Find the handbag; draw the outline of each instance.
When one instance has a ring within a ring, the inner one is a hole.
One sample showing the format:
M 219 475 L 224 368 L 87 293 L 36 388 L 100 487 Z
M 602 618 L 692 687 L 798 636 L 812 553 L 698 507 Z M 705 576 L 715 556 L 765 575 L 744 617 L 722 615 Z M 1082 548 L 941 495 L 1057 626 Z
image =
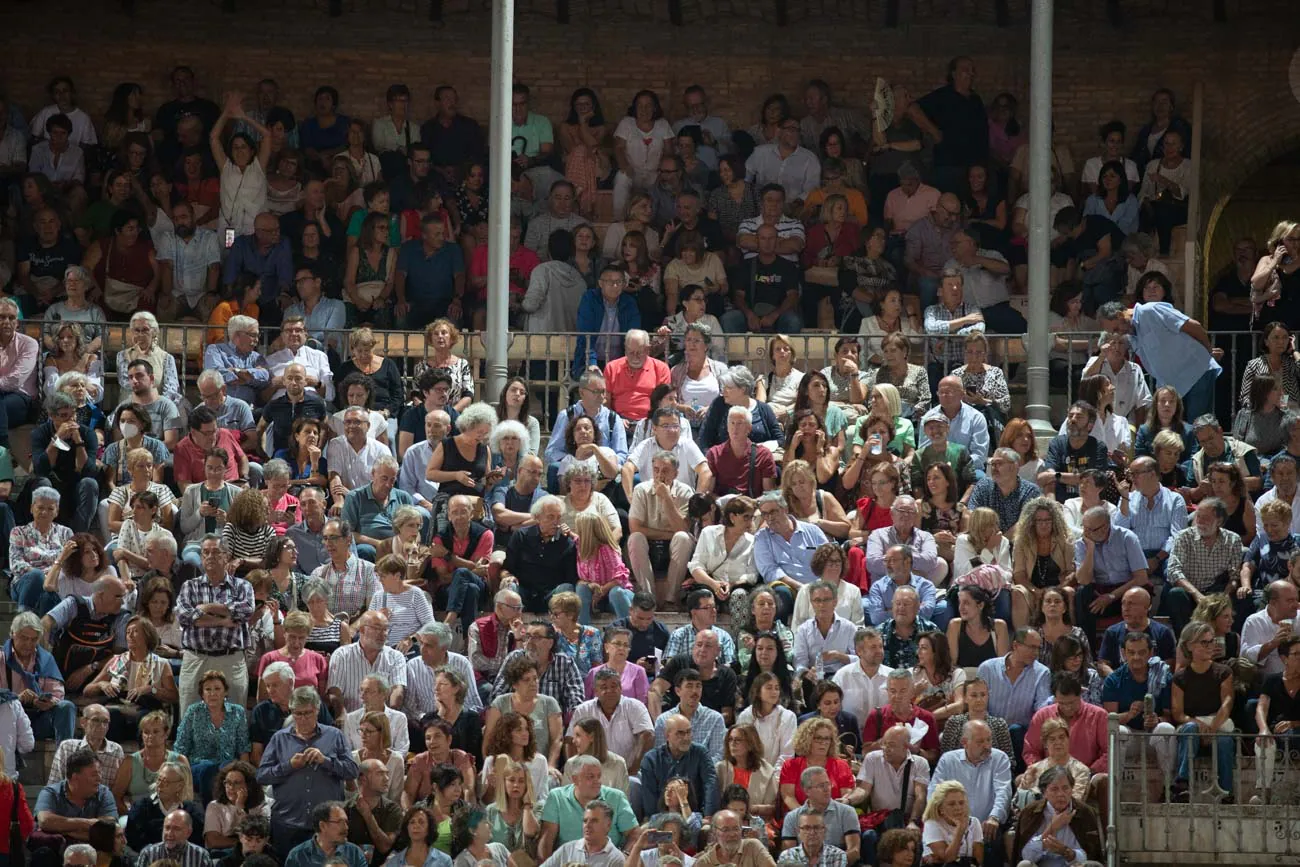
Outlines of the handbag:
M 104 296 L 105 306 L 118 313 L 132 313 L 139 308 L 139 300 L 143 287 L 107 276 L 110 270 L 114 243 L 110 240 L 108 244 L 107 260 L 105 266 L 105 277 Z
M 17 776 L 10 778 L 9 783 L 12 805 L 9 851 L 9 867 L 22 867 L 26 862 L 26 841 L 24 840 L 19 820 L 18 798 L 22 796 L 22 791 L 17 782 Z
M 899 808 L 883 810 L 877 810 L 862 814 L 859 818 L 860 830 L 865 831 L 874 830 L 883 835 L 886 831 L 906 828 L 907 824 L 906 806 L 909 792 L 910 776 L 912 761 L 909 755 L 902 779 L 901 790 L 901 803 Z
M 358 299 L 366 302 L 372 304 L 377 300 L 383 291 L 386 285 L 385 281 L 374 280 L 376 281 L 365 281 L 357 283 L 354 291 L 355 295 Z

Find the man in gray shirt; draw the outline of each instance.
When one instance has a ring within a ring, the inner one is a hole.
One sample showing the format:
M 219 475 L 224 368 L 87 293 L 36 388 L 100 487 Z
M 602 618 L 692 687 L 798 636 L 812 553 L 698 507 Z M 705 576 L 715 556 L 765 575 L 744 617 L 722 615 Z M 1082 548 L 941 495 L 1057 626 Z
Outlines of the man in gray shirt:
M 573 211 L 576 195 L 574 185 L 567 180 L 558 180 L 550 188 L 547 211 L 532 218 L 528 224 L 524 245 L 538 254 L 542 261 L 549 261 L 547 242 L 553 232 L 559 229 L 571 231 L 587 221 Z

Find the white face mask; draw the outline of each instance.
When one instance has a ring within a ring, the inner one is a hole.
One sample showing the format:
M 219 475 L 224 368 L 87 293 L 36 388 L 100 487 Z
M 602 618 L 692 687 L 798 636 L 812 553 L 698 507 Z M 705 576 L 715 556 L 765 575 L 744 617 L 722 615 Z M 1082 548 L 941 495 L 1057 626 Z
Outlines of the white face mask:
M 135 424 L 128 422 L 124 422 L 119 426 L 123 437 L 128 439 L 133 438 L 140 433 L 140 428 Z

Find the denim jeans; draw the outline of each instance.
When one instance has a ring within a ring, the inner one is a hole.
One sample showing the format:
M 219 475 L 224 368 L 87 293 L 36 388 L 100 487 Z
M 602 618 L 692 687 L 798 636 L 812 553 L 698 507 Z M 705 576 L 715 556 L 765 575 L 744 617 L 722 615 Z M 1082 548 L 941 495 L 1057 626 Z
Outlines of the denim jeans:
M 634 593 L 623 587 L 613 587 L 603 599 L 594 606 L 597 610 L 607 608 L 613 611 L 615 618 L 628 617 Z M 576 591 L 581 603 L 581 610 L 579 621 L 581 625 L 590 625 L 593 613 L 592 592 L 587 586 L 579 584 Z
M 482 578 L 467 568 L 459 568 L 454 571 L 448 593 L 447 610 L 458 614 L 460 618 L 459 625 L 462 632 L 466 632 L 477 617 L 480 610 L 480 605 L 487 593 L 487 585 Z
M 1178 734 L 1176 779 L 1182 781 L 1191 781 L 1192 761 L 1200 747 L 1200 729 L 1196 722 L 1188 722 L 1179 727 Z M 1218 786 L 1231 793 L 1232 789 L 1235 750 L 1234 738 L 1227 735 L 1215 735 L 1212 740 L 1217 747 L 1217 755 L 1216 759 Z
M 557 593 L 566 592 L 575 592 L 575 585 L 567 583 L 563 583 L 551 589 L 547 590 L 526 586 L 518 583 L 515 588 L 520 595 L 525 611 L 530 613 L 545 614 L 549 612 L 549 599 Z
M 39 740 L 52 738 L 56 743 L 73 738 L 75 734 L 77 711 L 75 703 L 65 699 L 59 702 L 52 708 L 42 711 L 31 708 L 25 708 L 30 721 L 35 738 Z
M 1207 370 L 1183 397 L 1184 407 L 1184 418 L 1194 420 L 1198 415 L 1214 412 L 1213 402 L 1218 371 Z
M 767 333 L 797 334 L 801 332 L 803 325 L 802 317 L 796 312 L 788 312 L 781 315 L 771 327 L 767 329 Z M 749 332 L 748 324 L 745 316 L 741 311 L 732 309 L 724 313 L 720 320 L 723 331 L 729 334 L 743 334 Z
M 13 579 L 10 591 L 11 597 L 21 610 L 30 611 L 42 617 L 62 600 L 57 592 L 51 592 L 43 590 L 44 572 L 32 569 Z

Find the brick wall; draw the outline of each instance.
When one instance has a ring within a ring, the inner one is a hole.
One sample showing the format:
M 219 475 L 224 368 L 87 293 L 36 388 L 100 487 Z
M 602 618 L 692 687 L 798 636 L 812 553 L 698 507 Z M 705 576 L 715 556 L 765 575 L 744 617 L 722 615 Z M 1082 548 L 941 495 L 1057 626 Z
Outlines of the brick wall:
M 966 52 L 977 59 L 977 87 L 987 100 L 1003 89 L 1021 98 L 1023 120 L 1028 117 L 1028 0 L 1011 0 L 1012 27 L 996 28 L 988 0 L 903 0 L 904 27 L 882 29 L 883 0 L 788 0 L 790 27 L 774 25 L 775 0 L 682 0 L 686 27 L 668 25 L 666 0 L 570 0 L 571 24 L 559 26 L 550 0 L 518 0 L 515 76 L 532 84 L 538 108 L 558 120 L 574 87 L 595 87 L 609 116 L 618 116 L 636 89 L 653 87 L 675 113 L 683 87 L 697 81 L 709 87 L 714 109 L 736 125 L 751 125 L 766 94 L 783 91 L 797 102 L 807 78 L 826 78 L 845 103 L 861 108 L 879 74 L 922 93 L 942 82 L 949 56 Z M 114 0 L 10 0 L 0 10 L 0 70 L 6 91 L 29 111 L 42 104 L 45 81 L 56 72 L 74 75 L 85 107 L 97 116 L 118 81 L 140 81 L 151 109 L 170 95 L 165 76 L 172 65 L 183 61 L 197 68 L 201 90 L 211 97 L 269 75 L 278 79 L 291 109 L 302 116 L 317 85 L 330 82 L 341 91 L 344 111 L 369 118 L 381 112 L 384 87 L 403 80 L 416 92 L 414 111 L 422 118 L 430 111 L 433 87 L 446 81 L 459 87 L 465 112 L 485 121 L 489 109 L 490 17 L 483 0 L 445 0 L 446 23 L 430 24 L 425 0 L 344 0 L 345 15 L 330 20 L 323 0 L 239 0 L 239 14 L 223 14 L 219 0 L 136 0 L 136 17 L 125 17 Z M 1300 34 L 1286 0 L 1229 0 L 1230 25 L 1209 21 L 1211 3 L 1173 0 L 1125 0 L 1127 26 L 1117 30 L 1104 20 L 1104 0 L 1057 0 L 1054 108 L 1059 135 L 1072 143 L 1078 162 L 1093 154 L 1096 126 L 1115 116 L 1127 121 L 1133 134 L 1145 118 L 1148 96 L 1157 85 L 1174 88 L 1190 115 L 1190 93 L 1198 79 L 1205 87 L 1205 213 L 1261 164 L 1300 145 L 1300 106 L 1287 79 Z M 32 37 L 44 29 L 56 37 L 52 45 Z

